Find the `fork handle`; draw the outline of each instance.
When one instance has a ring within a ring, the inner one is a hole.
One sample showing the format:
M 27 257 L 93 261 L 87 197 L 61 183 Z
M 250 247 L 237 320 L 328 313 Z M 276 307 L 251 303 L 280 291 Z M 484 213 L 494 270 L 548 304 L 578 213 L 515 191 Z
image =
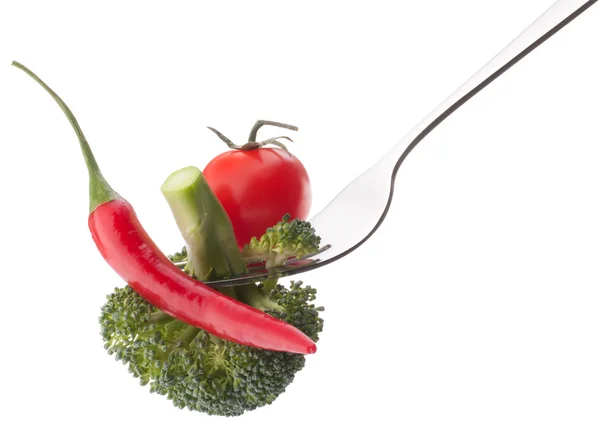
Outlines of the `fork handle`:
M 558 0 L 545 12 L 497 55 L 443 102 L 414 128 L 391 150 L 375 165 L 381 169 L 380 165 L 394 165 L 392 171 L 394 175 L 404 160 L 420 141 L 451 114 L 514 65 L 594 4 L 598 0 Z

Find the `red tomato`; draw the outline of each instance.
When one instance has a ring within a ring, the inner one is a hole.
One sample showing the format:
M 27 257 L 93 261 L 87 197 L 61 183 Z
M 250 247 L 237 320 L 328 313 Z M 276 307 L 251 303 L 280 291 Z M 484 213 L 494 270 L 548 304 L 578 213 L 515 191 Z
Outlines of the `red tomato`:
M 311 186 L 306 169 L 296 157 L 283 150 L 275 148 L 259 148 L 251 150 L 231 150 L 218 155 L 206 166 L 203 173 L 209 185 L 218 198 L 231 219 L 239 247 L 249 242 L 253 236 L 261 237 L 267 228 L 274 225 L 288 212 L 292 218 L 307 220 L 312 200 Z

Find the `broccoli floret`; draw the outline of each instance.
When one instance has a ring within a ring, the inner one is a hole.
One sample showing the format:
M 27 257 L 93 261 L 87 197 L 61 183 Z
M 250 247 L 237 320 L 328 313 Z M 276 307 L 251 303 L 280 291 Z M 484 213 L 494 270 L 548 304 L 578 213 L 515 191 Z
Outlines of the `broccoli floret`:
M 259 238 L 253 237 L 249 243 L 245 245 L 242 254 L 247 262 L 263 260 L 267 269 L 282 265 L 291 257 L 301 257 L 318 251 L 321 240 L 316 234 L 314 229 L 309 222 L 304 221 L 297 219 L 291 220 L 291 215 L 285 214 L 281 221 L 266 230 L 265 234 Z
M 168 256 L 169 259 L 174 263 L 186 261 L 188 257 L 187 251 L 187 247 L 183 247 L 181 251 Z
M 272 403 L 294 379 L 296 373 L 305 366 L 305 355 L 263 350 L 237 344 L 217 338 L 200 329 L 188 325 L 158 310 L 141 297 L 129 285 L 115 290 L 108 297 L 99 317 L 106 350 L 128 367 L 129 371 L 144 385 L 150 384 L 150 390 L 171 399 L 175 406 L 203 412 L 211 415 L 236 416 Z M 246 293 L 257 292 L 251 300 L 259 303 L 257 307 L 296 326 L 316 342 L 324 326 L 320 313 L 324 308 L 314 306 L 316 290 L 297 281 L 291 283 L 289 290 L 279 284 L 265 296 L 261 285 L 246 289 Z

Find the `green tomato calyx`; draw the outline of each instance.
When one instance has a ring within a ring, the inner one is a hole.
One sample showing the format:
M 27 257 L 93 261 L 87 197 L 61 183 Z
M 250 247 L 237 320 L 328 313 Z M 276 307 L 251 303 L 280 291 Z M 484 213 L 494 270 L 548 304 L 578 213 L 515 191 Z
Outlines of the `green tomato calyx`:
M 280 140 L 284 139 L 293 142 L 293 140 L 287 136 L 280 136 L 271 138 L 258 142 L 256 138 L 258 130 L 264 125 L 268 125 L 287 129 L 297 131 L 298 127 L 292 125 L 276 122 L 264 120 L 258 120 L 254 125 L 249 135 L 248 142 L 242 145 L 237 145 L 217 130 L 211 127 L 206 127 L 215 133 L 222 141 L 226 143 L 229 148 L 236 150 L 252 150 L 260 148 L 267 145 L 274 145 L 282 149 L 291 155 L 288 149 Z

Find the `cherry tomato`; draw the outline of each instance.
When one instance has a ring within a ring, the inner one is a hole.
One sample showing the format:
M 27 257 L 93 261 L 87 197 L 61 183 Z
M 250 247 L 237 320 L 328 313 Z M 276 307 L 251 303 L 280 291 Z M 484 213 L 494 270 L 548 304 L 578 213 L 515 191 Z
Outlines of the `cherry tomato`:
M 222 153 L 209 162 L 203 173 L 209 185 L 218 198 L 231 219 L 238 244 L 241 248 L 254 236 L 261 237 L 267 228 L 274 225 L 288 212 L 292 218 L 307 219 L 312 200 L 310 180 L 304 165 L 297 158 L 285 150 L 273 148 L 236 149 Z
M 231 219 L 238 244 L 241 249 L 254 236 L 259 237 L 263 235 L 268 227 L 274 225 L 286 214 L 290 214 L 292 218 L 306 220 L 311 206 L 312 198 L 310 182 L 306 169 L 300 161 L 289 152 L 280 139 L 292 140 L 286 136 L 280 136 L 257 142 L 256 138 L 258 130 L 263 126 L 268 125 L 293 130 L 298 130 L 296 126 L 272 121 L 258 120 L 253 127 L 245 145 L 238 146 L 215 129 L 208 127 L 232 149 L 217 156 L 207 165 L 203 172 L 207 182 L 218 198 Z M 268 145 L 273 145 L 281 148 L 264 148 Z

